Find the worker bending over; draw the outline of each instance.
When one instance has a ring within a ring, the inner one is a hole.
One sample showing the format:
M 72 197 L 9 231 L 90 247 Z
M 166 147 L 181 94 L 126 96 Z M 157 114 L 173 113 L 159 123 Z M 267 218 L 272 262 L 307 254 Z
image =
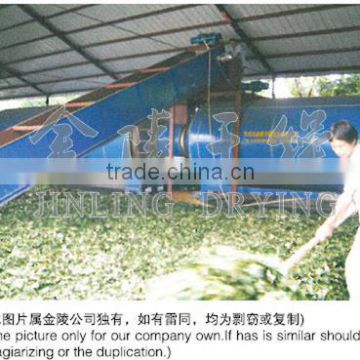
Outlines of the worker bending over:
M 358 142 L 358 135 L 357 131 L 351 124 L 346 121 L 341 121 L 334 124 L 331 128 L 329 136 L 329 140 L 332 148 L 336 155 L 340 157 L 346 165 L 344 191 L 339 197 L 336 204 L 334 214 L 330 216 L 316 232 L 316 238 L 323 242 L 331 237 L 335 229 L 349 217 L 357 212 L 360 216 L 360 145 Z M 346 260 L 345 269 L 346 279 L 350 300 L 360 300 L 360 283 L 359 279 L 360 269 L 360 226 L 357 231 L 355 239 L 350 252 Z

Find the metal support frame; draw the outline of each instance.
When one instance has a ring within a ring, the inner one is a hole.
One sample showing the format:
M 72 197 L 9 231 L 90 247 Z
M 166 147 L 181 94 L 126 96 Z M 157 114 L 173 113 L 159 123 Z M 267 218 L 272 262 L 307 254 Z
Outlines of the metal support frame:
M 272 79 L 272 98 L 275 99 L 276 97 L 275 90 L 275 86 L 276 76 L 273 76 Z
M 171 115 L 169 121 L 169 145 L 168 147 L 169 153 L 168 155 L 171 160 L 174 159 L 174 127 L 176 112 L 176 105 L 174 105 L 171 109 Z M 172 179 L 168 179 L 167 186 L 167 194 L 171 197 L 173 193 L 173 184 L 171 180 Z
M 41 25 L 61 40 L 72 49 L 78 53 L 100 70 L 115 80 L 119 79 L 118 78 L 115 73 L 106 68 L 101 62 L 89 53 L 84 50 L 78 45 L 71 40 L 66 36 L 58 29 L 46 19 L 36 12 L 31 6 L 27 5 L 18 5 L 25 13 L 31 17 Z
M 234 126 L 234 133 L 238 136 L 240 136 L 240 131 L 242 119 L 242 93 L 240 89 L 239 89 L 235 91 L 235 111 L 238 117 L 238 118 Z M 233 165 L 234 167 L 239 166 L 240 150 L 240 143 L 233 148 Z M 238 185 L 235 180 L 233 180 L 231 185 L 232 199 L 233 205 L 236 201 L 236 195 L 238 187 Z

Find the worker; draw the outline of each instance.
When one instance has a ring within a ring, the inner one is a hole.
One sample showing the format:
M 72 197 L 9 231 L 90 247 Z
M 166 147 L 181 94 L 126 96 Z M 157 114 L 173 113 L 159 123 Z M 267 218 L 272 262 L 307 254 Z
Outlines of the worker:
M 231 55 L 233 59 L 238 59 L 236 60 L 240 62 L 242 68 L 246 67 L 245 66 L 245 52 L 244 50 L 237 39 L 233 38 L 231 38 L 225 48 L 225 53 Z
M 222 59 L 226 64 L 227 70 L 227 74 L 230 80 L 236 87 L 240 86 L 245 66 L 246 66 L 245 61 L 245 52 L 240 44 L 236 38 L 231 38 L 225 48 L 225 53 Z
M 358 142 L 358 132 L 348 121 L 339 121 L 332 126 L 330 130 L 329 139 L 332 149 L 346 165 L 345 174 L 345 181 L 343 193 L 339 196 L 333 213 L 316 232 L 316 237 L 320 242 L 324 242 L 331 237 L 335 229 L 348 218 L 355 213 L 360 213 L 360 145 Z M 358 227 L 354 242 L 345 264 L 345 272 L 348 291 L 350 296 L 350 300 L 360 300 L 360 283 L 359 279 L 360 269 L 360 227 Z

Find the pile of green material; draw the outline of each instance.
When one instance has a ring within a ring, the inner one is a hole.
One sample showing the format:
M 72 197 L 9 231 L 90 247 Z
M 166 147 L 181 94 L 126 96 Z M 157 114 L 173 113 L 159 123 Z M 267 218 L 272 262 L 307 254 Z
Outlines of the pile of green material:
M 286 259 L 311 238 L 324 219 L 316 215 L 308 217 L 301 213 L 293 214 L 289 211 L 282 215 L 275 209 L 267 210 L 264 217 L 260 217 L 256 207 L 246 209 L 245 215 L 229 217 L 224 213 L 209 219 L 203 217 L 201 208 L 178 203 L 174 205 L 173 214 L 169 217 L 155 215 L 149 212 L 144 215 L 133 212 L 135 216 L 107 217 L 94 219 L 87 215 L 81 217 L 73 211 L 70 217 L 64 216 L 63 205 L 57 218 L 47 215 L 37 218 L 38 200 L 36 189 L 0 208 L 0 299 L 105 299 L 128 300 L 145 298 L 149 280 L 182 270 L 190 263 L 195 264 L 202 248 L 212 248 L 218 246 L 229 246 L 242 252 Z M 296 268 L 289 279 L 298 284 L 296 291 L 301 293 L 301 297 L 313 300 L 340 300 L 348 298 L 344 273 L 344 263 L 358 225 L 355 218 L 341 227 L 330 242 L 320 245 Z M 271 276 L 259 287 L 255 285 L 256 293 L 251 289 L 241 296 L 251 298 L 260 297 L 267 292 L 269 284 L 273 290 L 284 290 L 283 283 L 278 283 L 273 289 Z M 111 209 L 113 200 L 109 194 L 100 198 L 99 210 Z M 236 276 L 229 275 L 230 284 L 237 281 Z M 231 291 L 225 295 L 231 298 L 235 296 Z M 46 197 L 47 205 L 51 206 L 51 199 Z M 62 190 L 48 187 L 47 191 Z M 228 280 L 219 282 L 228 285 Z
M 277 258 L 251 254 L 242 252 L 231 246 L 217 246 L 210 249 L 205 249 L 200 252 L 197 260 L 189 264 L 185 269 L 166 276 L 159 277 L 150 281 L 147 299 L 152 300 L 273 300 L 302 300 L 302 294 L 298 291 L 299 287 L 297 282 L 285 279 L 280 272 L 281 261 Z

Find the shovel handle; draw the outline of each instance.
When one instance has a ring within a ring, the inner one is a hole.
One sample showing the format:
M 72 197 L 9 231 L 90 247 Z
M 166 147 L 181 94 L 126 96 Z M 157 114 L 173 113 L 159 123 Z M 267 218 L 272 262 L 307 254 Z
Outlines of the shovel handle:
M 287 274 L 289 271 L 291 269 L 297 264 L 315 247 L 321 242 L 318 238 L 314 237 L 307 243 L 301 247 L 289 258 L 284 262 L 283 267 L 283 272 Z

